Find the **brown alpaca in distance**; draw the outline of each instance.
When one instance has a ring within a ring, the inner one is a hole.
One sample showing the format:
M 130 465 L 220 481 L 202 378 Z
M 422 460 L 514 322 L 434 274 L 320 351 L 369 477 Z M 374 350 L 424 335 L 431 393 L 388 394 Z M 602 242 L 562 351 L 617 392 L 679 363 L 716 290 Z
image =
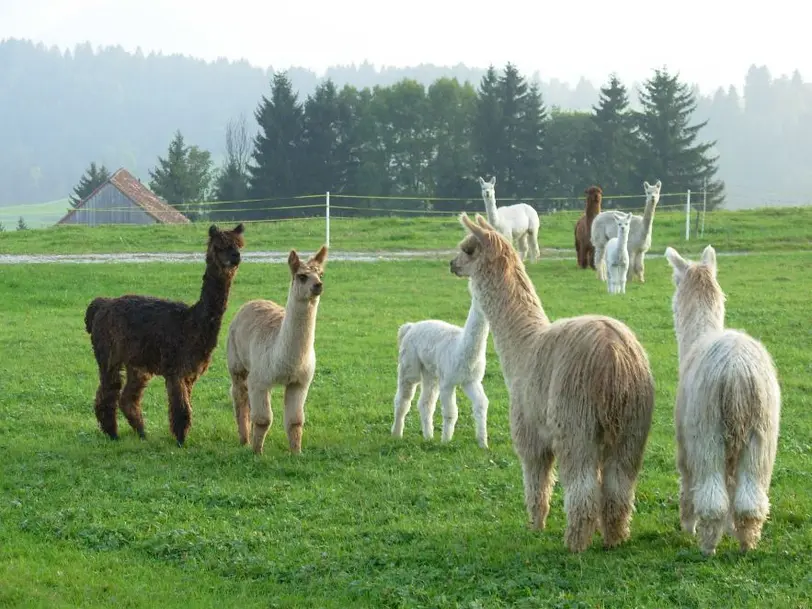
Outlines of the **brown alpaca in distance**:
M 594 531 L 599 527 L 606 547 L 614 547 L 629 538 L 635 488 L 651 424 L 654 402 L 654 382 L 645 350 L 628 327 L 616 319 L 599 315 L 586 315 L 549 322 L 523 263 L 508 242 L 477 213 L 475 224 L 463 213 L 459 218 L 470 233 L 460 244 L 460 253 L 449 263 L 452 274 L 470 279 L 474 293 L 488 319 L 510 399 L 510 429 L 515 451 L 522 464 L 526 507 L 534 529 L 544 529 L 553 485 L 553 463 L 558 458 L 567 520 L 565 543 L 572 552 L 581 552 L 590 545 Z
M 116 298 L 96 297 L 87 308 L 84 320 L 99 368 L 100 384 L 96 394 L 95 413 L 102 431 L 115 440 L 118 436 L 116 409 L 118 405 L 130 424 L 141 438 L 145 438 L 144 421 L 140 403 L 146 385 L 155 374 L 164 376 L 168 396 L 170 429 L 179 446 L 183 445 L 191 424 L 191 393 L 193 385 L 207 369 L 216 345 L 231 286 L 241 259 L 240 250 L 244 245 L 244 226 L 240 224 L 232 230 L 221 231 L 214 225 L 210 226 L 205 271 L 200 299 L 193 305 L 148 296 L 126 295 Z M 121 368 L 126 368 L 127 379 L 122 391 Z
M 577 263 L 580 268 L 585 269 L 589 266 L 593 269 L 596 269 L 594 258 L 595 251 L 590 238 L 593 219 L 601 212 L 602 190 L 599 186 L 592 186 L 585 190 L 586 198 L 584 214 L 577 220 L 575 227 L 575 247 L 577 255 Z

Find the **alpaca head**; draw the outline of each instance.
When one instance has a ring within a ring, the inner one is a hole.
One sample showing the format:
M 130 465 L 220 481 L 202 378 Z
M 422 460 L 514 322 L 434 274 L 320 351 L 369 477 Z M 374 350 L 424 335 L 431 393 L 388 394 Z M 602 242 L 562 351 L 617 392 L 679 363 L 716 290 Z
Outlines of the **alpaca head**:
M 597 206 L 599 209 L 602 198 L 602 189 L 598 186 L 593 185 L 586 189 L 585 190 L 587 207 Z
M 662 185 L 660 180 L 656 180 L 658 181 L 653 185 L 651 185 L 646 181 L 643 182 L 644 190 L 646 197 L 646 203 L 652 202 L 655 207 L 659 200 L 661 188 Z
M 480 184 L 483 198 L 487 203 L 491 203 L 495 204 L 496 199 L 495 196 L 495 189 L 496 177 L 492 176 L 490 180 L 486 182 L 482 177 L 479 177 Z
M 665 256 L 673 270 L 673 281 L 676 289 L 672 301 L 672 308 L 676 319 L 690 320 L 700 314 L 713 314 L 723 321 L 725 296 L 717 280 L 717 272 L 716 253 L 713 246 L 709 245 L 704 249 L 699 263 L 684 259 L 674 248 L 668 247 L 665 252 Z
M 291 250 L 288 259 L 288 263 L 291 274 L 291 296 L 298 301 L 317 301 L 323 291 L 323 277 L 328 251 L 327 247 L 323 245 L 314 256 L 306 262 L 302 261 L 295 250 Z
M 510 263 L 522 264 L 511 244 L 491 225 L 479 214 L 475 215 L 476 222 L 471 221 L 464 211 L 459 217 L 462 225 L 471 233 L 459 243 L 460 251 L 456 257 L 450 261 L 450 271 L 460 277 L 477 277 L 486 267 L 493 268 L 506 268 Z
M 231 230 L 221 230 L 214 224 L 209 227 L 209 237 L 206 258 L 207 264 L 213 264 L 222 274 L 233 274 L 236 270 L 241 261 L 240 249 L 244 247 L 244 225 L 241 223 Z
M 621 241 L 624 235 L 628 235 L 630 225 L 632 216 L 631 212 L 626 213 L 614 211 L 613 214 L 614 219 L 618 228 L 618 237 Z

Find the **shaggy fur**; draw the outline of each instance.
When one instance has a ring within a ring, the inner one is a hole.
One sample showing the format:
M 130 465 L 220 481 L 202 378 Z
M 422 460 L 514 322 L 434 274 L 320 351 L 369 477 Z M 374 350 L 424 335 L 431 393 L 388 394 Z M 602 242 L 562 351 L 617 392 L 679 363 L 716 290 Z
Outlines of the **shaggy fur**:
M 262 454 L 265 438 L 273 420 L 269 394 L 273 386 L 284 386 L 284 423 L 291 453 L 300 454 L 304 419 L 304 404 L 315 372 L 316 356 L 314 346 L 317 311 L 323 289 L 323 275 L 327 257 L 327 247 L 323 246 L 308 262 L 302 262 L 295 250 L 291 251 L 288 258 L 291 280 L 285 308 L 269 300 L 253 300 L 244 304 L 234 317 L 229 328 L 227 347 L 227 364 L 231 379 L 231 394 L 240 442 L 246 444 L 249 438 L 249 415 L 252 447 L 255 453 Z
M 475 224 L 463 213 L 460 221 L 471 233 L 460 244 L 460 252 L 450 263 L 451 273 L 471 279 L 473 290 L 489 322 L 510 398 L 510 428 L 515 450 L 522 463 L 526 506 L 533 528 L 545 528 L 553 482 L 553 459 L 558 458 L 567 520 L 565 543 L 572 552 L 584 551 L 591 542 L 594 531 L 600 526 L 605 547 L 614 547 L 629 538 L 636 482 L 651 424 L 654 402 L 654 382 L 646 353 L 632 331 L 617 319 L 598 315 L 586 315 L 549 322 L 523 264 L 507 241 L 477 213 Z
M 578 266 L 583 269 L 590 267 L 595 270 L 595 251 L 591 241 L 591 229 L 594 218 L 601 212 L 602 190 L 599 186 L 592 186 L 585 190 L 586 198 L 584 214 L 577 221 L 575 227 L 575 246 Z
M 442 402 L 443 427 L 442 441 L 447 442 L 452 439 L 457 421 L 456 386 L 460 385 L 472 404 L 477 440 L 480 447 L 487 448 L 487 418 L 488 400 L 482 384 L 486 366 L 486 351 L 489 325 L 476 300 L 473 296 L 464 328 L 439 320 L 425 320 L 400 326 L 397 336 L 399 354 L 398 361 L 398 387 L 394 402 L 394 417 L 392 435 L 402 437 L 405 418 L 410 409 L 417 385 L 421 384 L 421 395 L 418 403 L 424 439 L 433 438 L 433 418 L 438 394 Z
M 652 187 L 647 181 L 643 183 L 646 199 L 644 211 L 642 218 L 636 215 L 632 216 L 627 247 L 630 261 L 627 277 L 628 281 L 636 277 L 640 282 L 644 282 L 644 262 L 645 254 L 651 246 L 652 229 L 655 209 L 659 200 L 662 183 L 659 179 Z M 604 254 L 607 242 L 613 237 L 617 236 L 617 225 L 610 211 L 606 211 L 599 214 L 593 222 L 591 230 L 591 241 L 595 249 L 595 260 L 597 275 L 601 281 L 607 281 L 607 271 Z
M 619 235 L 609 240 L 606 249 L 606 258 L 608 269 L 607 289 L 610 294 L 625 293 L 629 263 L 629 257 L 627 247 L 632 213 L 613 212 Z
M 517 249 L 523 261 L 527 259 L 529 251 L 531 262 L 540 259 L 540 252 L 538 244 L 538 235 L 540 223 L 536 210 L 530 205 L 522 203 L 496 208 L 495 187 L 496 179 L 494 175 L 487 183 L 483 178 L 479 177 L 480 185 L 488 219 L 492 226 L 512 243 L 515 241 Z
M 683 530 L 698 534 L 701 551 L 706 555 L 713 555 L 726 526 L 730 524 L 743 552 L 756 547 L 769 512 L 768 495 L 777 448 L 781 394 L 776 371 L 770 355 L 761 343 L 743 332 L 724 328 L 725 297 L 717 281 L 716 253 L 712 247 L 707 246 L 699 264 L 685 260 L 671 247 L 664 253 L 673 270 L 675 289 L 672 304 L 680 363 L 675 415 L 678 469 L 680 473 L 680 517 Z
M 231 286 L 240 262 L 240 249 L 244 247 L 243 224 L 231 230 L 221 231 L 214 225 L 210 226 L 206 260 L 206 266 L 200 299 L 193 305 L 146 296 L 126 295 L 116 298 L 96 297 L 88 306 L 85 315 L 85 324 L 99 369 L 100 384 L 96 394 L 95 411 L 101 430 L 113 439 L 118 439 L 116 410 L 119 406 L 130 424 L 143 439 L 145 435 L 141 398 L 148 382 L 155 374 L 164 376 L 168 396 L 170 428 L 179 446 L 183 445 L 191 424 L 191 394 L 194 383 L 207 369 L 216 345 Z M 127 380 L 122 392 L 121 370 L 125 366 L 127 373 Z

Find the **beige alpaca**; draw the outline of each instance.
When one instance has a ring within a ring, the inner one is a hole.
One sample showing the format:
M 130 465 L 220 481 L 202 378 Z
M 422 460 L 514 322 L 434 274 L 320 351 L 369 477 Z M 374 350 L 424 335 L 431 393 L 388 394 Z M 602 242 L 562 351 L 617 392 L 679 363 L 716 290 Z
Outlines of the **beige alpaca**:
M 558 458 L 567 520 L 565 542 L 571 551 L 580 552 L 590 545 L 594 531 L 600 526 L 605 547 L 617 546 L 629 537 L 636 482 L 651 424 L 654 402 L 654 382 L 646 353 L 632 331 L 618 320 L 594 314 L 549 322 L 524 265 L 508 241 L 477 213 L 475 224 L 463 213 L 460 221 L 471 233 L 460 244 L 460 253 L 449 263 L 452 274 L 471 278 L 472 288 L 489 322 L 510 398 L 510 428 L 515 450 L 522 463 L 526 507 L 534 528 L 544 529 L 553 485 L 553 461 Z
M 680 517 L 683 531 L 698 534 L 700 548 L 705 555 L 713 555 L 726 525 L 732 528 L 743 552 L 756 547 L 769 511 L 768 495 L 776 453 L 780 418 L 780 388 L 772 359 L 761 343 L 743 332 L 724 328 L 725 297 L 717 281 L 716 253 L 709 245 L 698 264 L 685 260 L 671 247 L 664 253 L 673 270 L 673 279 L 676 287 L 672 302 L 680 365 L 675 414 L 676 437 L 678 450 L 677 463 L 680 474 Z
M 227 347 L 227 361 L 232 383 L 231 392 L 241 445 L 248 442 L 250 413 L 251 441 L 254 452 L 261 455 L 265 438 L 273 419 L 270 401 L 270 391 L 273 386 L 284 385 L 284 422 L 291 452 L 300 454 L 305 400 L 315 372 L 316 356 L 314 346 L 317 311 L 323 288 L 322 278 L 328 250 L 324 245 L 306 264 L 300 260 L 295 250 L 290 251 L 288 263 L 292 275 L 285 309 L 270 300 L 253 300 L 244 304 L 236 314 L 229 328 Z

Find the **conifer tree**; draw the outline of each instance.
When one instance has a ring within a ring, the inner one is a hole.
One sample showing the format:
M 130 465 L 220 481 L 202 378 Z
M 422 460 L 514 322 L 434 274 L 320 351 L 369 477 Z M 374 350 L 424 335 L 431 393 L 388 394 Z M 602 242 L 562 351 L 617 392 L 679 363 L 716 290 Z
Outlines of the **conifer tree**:
M 167 156 L 158 158 L 158 163 L 154 169 L 148 170 L 151 178 L 149 185 L 152 191 L 169 203 L 180 208 L 183 213 L 193 220 L 200 218 L 203 211 L 190 204 L 202 202 L 207 198 L 212 176 L 212 163 L 210 153 L 194 145 L 186 146 L 182 133 L 177 130 L 169 146 Z
M 89 167 L 81 177 L 79 183 L 73 188 L 73 193 L 70 197 L 70 205 L 75 208 L 87 197 L 95 190 L 110 178 L 110 173 L 104 165 L 98 166 L 95 162 L 91 162 Z

